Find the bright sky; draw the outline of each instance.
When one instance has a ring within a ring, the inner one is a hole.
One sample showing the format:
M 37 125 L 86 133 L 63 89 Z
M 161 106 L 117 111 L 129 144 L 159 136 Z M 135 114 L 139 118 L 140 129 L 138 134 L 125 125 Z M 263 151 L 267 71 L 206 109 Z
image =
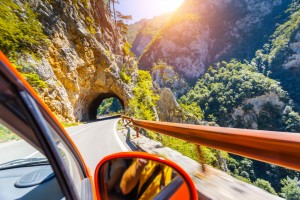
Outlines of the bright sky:
M 184 1 L 185 0 L 119 0 L 120 4 L 116 6 L 116 10 L 120 11 L 122 14 L 127 15 L 131 15 L 133 19 L 133 20 L 128 23 L 133 23 L 140 20 L 144 18 L 150 19 L 154 17 L 174 10 L 180 6 Z

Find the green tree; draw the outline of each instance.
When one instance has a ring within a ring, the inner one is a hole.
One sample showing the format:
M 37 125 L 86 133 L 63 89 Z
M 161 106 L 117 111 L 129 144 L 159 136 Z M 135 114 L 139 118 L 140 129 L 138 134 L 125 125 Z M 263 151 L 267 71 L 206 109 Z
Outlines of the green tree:
M 293 132 L 300 132 L 300 117 L 299 113 L 296 112 L 292 110 L 293 109 L 289 106 L 287 106 L 284 111 L 283 121 L 284 121 L 285 126 L 285 130 Z
M 138 80 L 136 86 L 133 90 L 134 95 L 129 102 L 129 106 L 131 113 L 135 117 L 139 119 L 150 120 L 155 120 L 155 104 L 156 102 L 159 98 L 159 96 L 155 94 L 154 93 L 152 89 L 153 87 L 153 83 L 152 78 L 149 72 L 147 71 L 139 70 L 138 73 Z
M 241 161 L 240 161 L 238 169 L 240 173 L 240 176 L 247 178 L 253 181 L 254 180 L 256 179 L 255 173 L 253 169 L 253 161 L 249 159 L 245 158 Z
M 299 200 L 300 198 L 300 190 L 299 183 L 297 178 L 291 179 L 288 176 L 287 178 L 280 181 L 283 187 L 281 189 L 281 194 L 279 194 L 288 200 Z
M 267 191 L 272 194 L 277 195 L 277 194 L 274 189 L 268 181 L 261 179 L 257 179 L 253 184 L 256 186 L 261 188 Z
M 119 11 L 115 11 L 116 24 L 118 28 L 121 33 L 121 34 L 126 35 L 128 32 L 128 24 L 127 24 L 123 21 L 127 21 L 132 19 L 132 16 L 130 15 L 124 15 L 120 12 Z
M 202 120 L 204 116 L 204 114 L 200 107 L 198 106 L 196 102 L 192 102 L 191 104 L 187 104 L 179 103 L 180 105 L 185 111 L 194 115 L 200 120 Z
M 111 98 L 105 99 L 104 99 L 100 105 L 97 110 L 97 115 L 100 115 L 112 113 L 118 113 L 123 112 L 123 107 L 122 105 L 118 99 L 114 97 Z

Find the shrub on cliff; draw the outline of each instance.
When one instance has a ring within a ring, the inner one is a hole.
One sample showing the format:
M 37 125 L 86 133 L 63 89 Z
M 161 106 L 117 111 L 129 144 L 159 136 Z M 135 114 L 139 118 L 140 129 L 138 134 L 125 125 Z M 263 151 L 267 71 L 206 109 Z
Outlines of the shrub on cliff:
M 280 195 L 287 199 L 288 200 L 296 200 L 300 199 L 300 190 L 299 183 L 297 178 L 291 179 L 288 176 L 287 178 L 280 181 L 280 183 L 284 186 L 281 189 L 282 193 Z
M 159 99 L 158 95 L 154 94 L 152 89 L 153 87 L 153 83 L 152 78 L 149 72 L 141 70 L 139 70 L 138 73 L 138 80 L 136 84 L 136 86 L 133 90 L 133 94 L 134 94 L 133 98 L 129 101 L 129 107 L 131 112 L 134 116 L 135 117 L 139 119 L 151 120 L 155 120 L 155 112 L 154 108 L 155 106 L 155 102 Z
M 21 8 L 15 3 L 11 0 L 4 0 L 0 2 L 0 49 L 8 56 L 12 58 L 16 57 L 16 53 L 37 53 L 40 47 L 47 46 L 47 36 L 43 32 L 42 27 L 37 18 L 37 16 L 31 8 L 29 4 L 26 4 Z
M 257 179 L 254 183 L 254 185 L 263 189 L 267 191 L 272 194 L 277 195 L 277 194 L 274 189 L 268 181 L 261 179 Z

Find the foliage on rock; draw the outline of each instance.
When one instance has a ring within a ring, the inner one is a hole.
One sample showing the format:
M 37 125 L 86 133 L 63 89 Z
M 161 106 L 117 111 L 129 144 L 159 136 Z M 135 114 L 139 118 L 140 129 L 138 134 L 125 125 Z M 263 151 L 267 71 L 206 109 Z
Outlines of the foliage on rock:
M 262 95 L 269 92 L 273 92 L 277 94 L 282 101 L 287 102 L 288 99 L 286 94 L 280 87 L 276 81 L 266 77 L 262 74 L 257 72 L 255 66 L 245 63 L 241 63 L 235 60 L 228 63 L 224 62 L 219 63 L 213 67 L 210 67 L 207 73 L 203 77 L 199 79 L 195 87 L 179 100 L 185 104 L 191 104 L 192 102 L 196 102 L 204 112 L 205 119 L 216 122 L 221 125 L 230 125 L 228 120 L 236 107 L 242 103 L 246 99 Z
M 158 95 L 154 94 L 153 90 L 153 83 L 152 78 L 149 72 L 141 70 L 139 70 L 138 73 L 138 80 L 134 89 L 133 88 L 133 93 L 134 95 L 132 99 L 130 99 L 129 103 L 129 107 L 130 111 L 134 116 L 135 117 L 139 119 L 151 120 L 155 120 L 156 116 L 154 106 L 155 108 L 155 102 L 159 99 Z
M 258 70 L 271 78 L 275 79 L 281 82 L 281 86 L 288 92 L 291 98 L 296 105 L 298 112 L 300 109 L 300 87 L 294 87 L 300 84 L 300 67 L 299 55 L 300 27 L 300 1 L 293 1 L 289 7 L 289 8 L 286 12 L 288 16 L 287 20 L 283 23 L 279 25 L 274 33 L 271 37 L 270 41 L 264 45 L 264 47 L 256 52 L 256 57 L 252 60 L 257 64 Z
M 166 62 L 160 61 L 159 62 L 154 64 L 152 69 L 151 72 L 151 77 L 152 75 L 154 81 L 162 88 L 170 88 L 174 94 L 177 98 L 179 97 L 186 92 L 189 88 L 188 83 L 175 71 L 173 66 L 170 66 L 165 63 Z
M 11 58 L 16 58 L 17 54 L 22 53 L 37 54 L 42 47 L 47 46 L 48 38 L 43 31 L 41 23 L 37 19 L 38 15 L 33 11 L 28 3 L 24 4 L 22 8 L 11 0 L 4 0 L 0 2 L 0 48 L 5 54 Z

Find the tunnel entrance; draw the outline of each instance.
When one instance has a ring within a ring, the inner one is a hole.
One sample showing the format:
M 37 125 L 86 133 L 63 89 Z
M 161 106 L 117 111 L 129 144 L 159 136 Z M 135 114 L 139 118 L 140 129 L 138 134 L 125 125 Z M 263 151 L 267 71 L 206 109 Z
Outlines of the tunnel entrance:
M 100 118 L 101 116 L 106 115 L 110 115 L 120 113 L 124 111 L 124 104 L 123 100 L 114 94 L 110 93 L 103 93 L 105 94 L 100 94 L 92 103 L 90 106 L 89 111 L 89 119 L 90 121 L 94 121 Z

